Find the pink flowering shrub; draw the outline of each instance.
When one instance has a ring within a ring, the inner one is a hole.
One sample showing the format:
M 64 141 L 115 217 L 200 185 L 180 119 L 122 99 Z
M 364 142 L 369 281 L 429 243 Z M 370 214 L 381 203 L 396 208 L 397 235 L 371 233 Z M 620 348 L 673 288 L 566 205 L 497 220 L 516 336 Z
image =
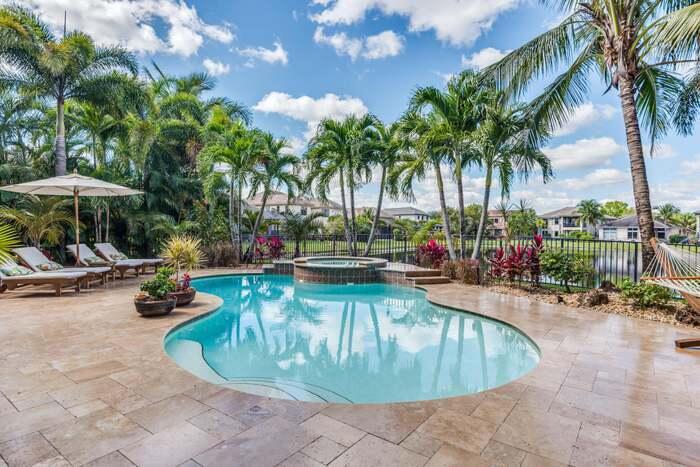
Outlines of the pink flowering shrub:
M 268 254 L 271 259 L 277 259 L 281 258 L 284 253 L 285 247 L 283 240 L 276 236 L 268 238 L 265 244 Z
M 424 244 L 418 245 L 417 250 L 418 262 L 420 266 L 436 269 L 440 268 L 447 255 L 447 251 L 445 247 L 433 239 L 431 239 Z
M 523 245 L 519 243 L 516 245 L 510 245 L 507 253 L 503 248 L 498 248 L 495 253 L 493 258 L 489 259 L 490 267 L 489 275 L 493 278 L 502 279 L 506 279 L 510 281 L 521 280 L 528 277 L 534 284 L 539 284 L 541 276 L 540 254 L 544 248 L 543 239 L 541 235 L 535 235 L 528 246 Z

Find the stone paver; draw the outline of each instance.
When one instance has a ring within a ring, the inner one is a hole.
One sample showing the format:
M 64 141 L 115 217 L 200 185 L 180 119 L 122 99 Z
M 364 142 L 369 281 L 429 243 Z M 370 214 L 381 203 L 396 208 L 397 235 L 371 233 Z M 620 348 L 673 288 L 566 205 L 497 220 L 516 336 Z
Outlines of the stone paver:
M 481 313 L 517 326 L 538 344 L 543 355 L 539 367 L 519 380 L 482 393 L 442 400 L 401 404 L 337 405 L 291 402 L 240 393 L 201 381 L 176 365 L 163 351 L 163 335 L 178 324 L 217 307 L 220 299 L 201 293 L 193 305 L 160 319 L 143 319 L 134 312 L 131 297 L 138 287 L 138 280 L 129 279 L 57 298 L 48 290 L 26 288 L 0 295 L 0 443 L 0 467 L 20 465 L 58 466 L 83 464 L 95 466 L 170 465 L 213 465 L 307 467 L 356 465 L 437 466 L 519 465 L 526 467 L 609 465 L 700 466 L 700 355 L 694 351 L 676 352 L 672 340 L 697 334 L 684 328 L 535 302 L 454 284 L 424 286 L 434 303 Z

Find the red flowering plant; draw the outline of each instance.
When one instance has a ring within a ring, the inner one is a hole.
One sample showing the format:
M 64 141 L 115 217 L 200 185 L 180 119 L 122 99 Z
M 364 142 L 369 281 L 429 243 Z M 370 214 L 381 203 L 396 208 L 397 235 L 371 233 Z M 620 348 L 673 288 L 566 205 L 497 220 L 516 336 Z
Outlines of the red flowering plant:
M 285 247 L 283 240 L 276 236 L 274 236 L 269 238 L 265 244 L 269 255 L 271 259 L 277 259 L 281 258 L 284 253 Z
M 503 248 L 498 248 L 495 252 L 494 256 L 488 260 L 490 264 L 489 274 L 492 278 L 501 279 L 506 279 L 511 282 L 517 280 L 519 281 L 526 277 L 536 284 L 540 284 L 541 270 L 539 255 L 544 249 L 543 239 L 541 235 L 535 235 L 529 245 L 525 246 L 519 243 L 516 246 L 510 245 L 507 254 Z
M 184 273 L 182 276 L 181 282 L 178 286 L 180 290 L 189 290 L 189 289 L 191 285 L 191 277 L 188 273 Z
M 441 266 L 447 255 L 447 251 L 445 247 L 437 242 L 435 239 L 431 239 L 426 243 L 417 246 L 418 261 L 421 266 L 428 267 L 435 269 L 439 269 Z

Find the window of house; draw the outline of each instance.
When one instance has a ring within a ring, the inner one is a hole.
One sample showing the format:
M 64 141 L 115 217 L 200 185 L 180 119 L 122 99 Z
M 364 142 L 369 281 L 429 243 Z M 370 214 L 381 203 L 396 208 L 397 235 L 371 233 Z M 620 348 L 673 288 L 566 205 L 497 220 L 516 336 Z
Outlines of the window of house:
M 555 218 L 554 220 L 554 224 L 557 225 L 559 224 L 559 218 Z
M 655 234 L 656 232 L 656 236 L 658 239 L 665 240 L 666 238 L 666 230 L 663 228 L 657 228 Z
M 300 212 L 301 210 L 301 215 L 307 215 L 307 207 L 301 207 Z
M 637 240 L 639 235 L 638 228 L 636 227 L 631 227 L 627 229 L 627 239 L 630 240 Z
M 604 228 L 603 231 L 603 239 L 606 240 L 616 240 L 617 238 L 617 229 L 615 228 Z
M 497 224 L 499 223 L 499 219 L 498 218 L 494 218 L 493 222 L 495 223 L 493 224 Z

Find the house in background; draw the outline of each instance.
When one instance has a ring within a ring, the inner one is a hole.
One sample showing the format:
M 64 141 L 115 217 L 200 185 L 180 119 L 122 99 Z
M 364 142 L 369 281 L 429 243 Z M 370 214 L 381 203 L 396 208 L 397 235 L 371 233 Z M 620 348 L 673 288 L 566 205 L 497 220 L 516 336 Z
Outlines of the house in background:
M 696 217 L 696 235 L 698 240 L 700 240 L 700 211 L 697 211 L 694 213 Z
M 328 200 L 327 201 L 305 196 L 300 196 L 289 199 L 288 194 L 277 191 L 273 191 L 268 197 L 265 207 L 266 211 L 273 211 L 280 214 L 291 213 L 306 215 L 313 213 L 319 213 L 324 217 L 328 217 L 342 214 L 342 206 L 334 201 Z M 254 198 L 250 198 L 245 202 L 253 209 L 258 210 L 262 203 L 262 194 L 257 194 Z
M 598 231 L 598 238 L 601 240 L 627 241 L 638 241 L 640 237 L 637 216 L 631 215 L 619 219 L 607 221 L 601 225 Z M 660 221 L 654 220 L 654 227 L 657 238 L 661 240 L 667 240 L 673 235 L 682 235 L 682 229 L 676 226 L 667 224 Z
M 491 238 L 500 238 L 505 236 L 507 225 L 507 219 L 503 216 L 503 212 L 499 210 L 489 210 L 487 213 L 488 218 L 486 228 L 486 235 Z
M 383 216 L 391 217 L 395 219 L 406 219 L 411 220 L 417 222 L 422 222 L 427 221 L 430 217 L 428 213 L 417 208 L 410 206 L 405 207 L 393 208 L 383 208 L 381 214 Z
M 542 230 L 543 236 L 557 237 L 566 236 L 572 232 L 581 231 L 586 231 L 593 235 L 596 227 L 587 223 L 582 223 L 581 217 L 576 207 L 566 207 L 537 216 L 546 222 L 546 226 Z

